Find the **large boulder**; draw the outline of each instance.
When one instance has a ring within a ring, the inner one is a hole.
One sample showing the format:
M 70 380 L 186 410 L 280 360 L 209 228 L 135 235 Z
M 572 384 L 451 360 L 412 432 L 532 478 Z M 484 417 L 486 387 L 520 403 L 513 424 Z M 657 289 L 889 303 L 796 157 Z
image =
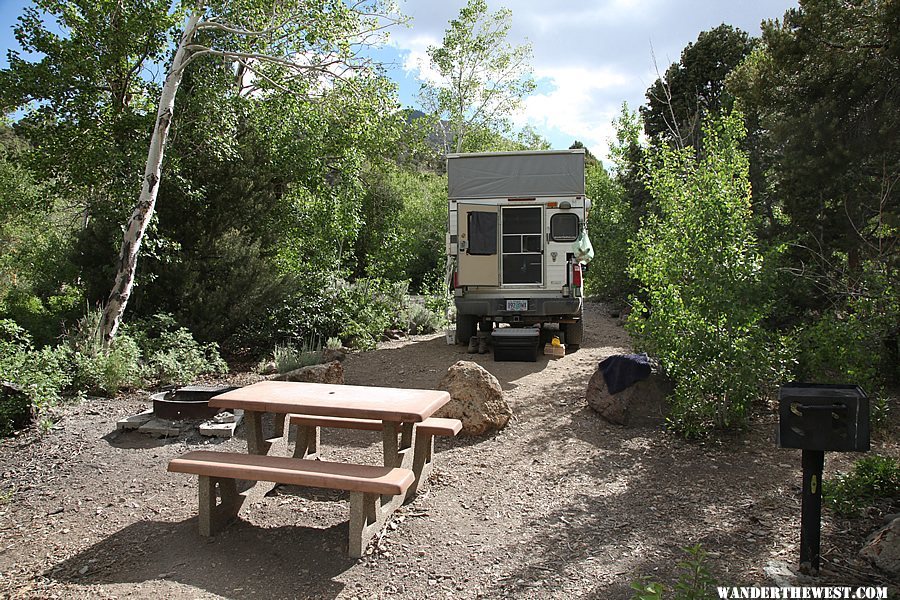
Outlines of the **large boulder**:
M 512 413 L 497 379 L 480 365 L 470 361 L 460 361 L 450 367 L 438 387 L 449 392 L 452 399 L 434 415 L 438 417 L 458 419 L 462 422 L 462 433 L 468 435 L 481 435 L 490 431 L 501 429 L 507 425 Z
M 271 380 L 280 381 L 302 382 L 332 384 L 344 384 L 344 371 L 341 363 L 335 360 L 331 362 L 299 368 L 270 378 Z
M 655 369 L 648 378 L 638 381 L 627 388 L 615 394 L 610 394 L 601 371 L 597 370 L 591 378 L 588 384 L 586 395 L 588 405 L 606 420 L 614 424 L 626 426 L 655 426 L 664 422 L 667 411 L 666 397 L 672 392 L 672 386 L 668 379 Z
M 860 552 L 861 556 L 870 560 L 880 569 L 893 575 L 900 576 L 900 517 L 895 517 L 885 526 L 870 536 Z

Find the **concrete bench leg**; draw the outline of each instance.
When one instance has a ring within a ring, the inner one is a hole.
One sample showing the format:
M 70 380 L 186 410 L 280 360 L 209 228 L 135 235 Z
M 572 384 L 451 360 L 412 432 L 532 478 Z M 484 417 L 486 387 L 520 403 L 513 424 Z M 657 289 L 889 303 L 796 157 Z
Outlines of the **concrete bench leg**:
M 297 425 L 297 431 L 296 440 L 293 457 L 297 458 L 318 459 L 318 447 L 320 444 L 320 428 L 316 426 Z
M 206 476 L 199 476 L 199 528 L 201 536 L 209 537 L 219 531 L 236 518 L 245 498 L 237 492 L 236 481 L 232 479 L 213 478 Z M 218 487 L 221 500 L 217 505 L 217 498 L 216 487 Z
M 375 534 L 379 532 L 384 525 L 388 517 L 393 511 L 391 506 L 381 506 L 381 495 L 359 492 L 350 492 L 350 501 L 349 546 L 348 553 L 351 558 L 361 558 L 369 542 Z
M 432 465 L 434 448 L 434 436 L 430 434 L 416 433 L 416 439 L 414 447 L 413 471 L 416 476 L 415 480 L 407 493 L 407 497 L 411 497 L 419 492 L 423 485 L 430 475 L 432 469 Z

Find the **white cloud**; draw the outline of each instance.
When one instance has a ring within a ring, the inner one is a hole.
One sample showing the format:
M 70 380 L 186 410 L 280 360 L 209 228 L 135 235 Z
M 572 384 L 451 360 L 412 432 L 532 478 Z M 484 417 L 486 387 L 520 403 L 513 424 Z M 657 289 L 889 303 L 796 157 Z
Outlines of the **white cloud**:
M 508 39 L 517 45 L 527 40 L 533 45 L 535 77 L 542 83 L 540 91 L 527 99 L 521 112 L 513 118 L 518 125 L 530 124 L 557 147 L 578 139 L 600 157 L 604 158 L 613 132 L 611 120 L 617 117 L 623 100 L 634 110 L 644 102 L 644 92 L 656 78 L 652 56 L 654 52 L 660 71 L 679 58 L 681 50 L 701 32 L 725 22 L 756 35 L 761 19 L 781 17 L 785 10 L 797 4 L 797 0 L 756 0 L 752 2 L 709 2 L 705 0 L 592 0 L 575 3 L 550 3 L 545 0 L 488 0 L 490 11 L 505 6 L 512 10 L 512 28 Z M 466 0 L 407 0 L 400 9 L 413 18 L 411 28 L 394 31 L 391 42 L 400 54 L 406 77 L 436 82 L 438 76 L 428 67 L 427 46 L 439 44 L 449 20 L 455 18 Z
M 403 68 L 406 73 L 416 77 L 423 81 L 434 83 L 440 82 L 440 75 L 431 65 L 430 60 L 427 54 L 427 47 L 438 45 L 439 41 L 436 37 L 428 35 L 417 35 L 404 40 L 403 46 L 398 48 L 403 52 Z
M 607 67 L 587 67 L 569 66 L 550 70 L 538 69 L 535 73 L 537 78 L 548 82 L 553 90 L 532 95 L 525 100 L 523 109 L 513 120 L 519 126 L 530 124 L 539 131 L 550 129 L 556 130 L 574 140 L 579 139 L 596 154 L 605 156 L 612 129 L 611 121 L 619 112 L 619 103 L 606 99 L 620 96 L 626 92 L 630 80 L 627 75 Z

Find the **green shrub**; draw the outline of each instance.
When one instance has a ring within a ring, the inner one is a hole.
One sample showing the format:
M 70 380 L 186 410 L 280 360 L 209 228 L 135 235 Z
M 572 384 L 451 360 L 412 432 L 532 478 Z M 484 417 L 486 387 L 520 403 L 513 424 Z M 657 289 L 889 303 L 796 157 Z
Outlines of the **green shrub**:
M 859 385 L 869 392 L 874 392 L 878 385 L 878 368 L 875 359 L 879 354 L 879 340 L 873 337 L 869 327 L 855 314 L 845 314 L 825 313 L 811 325 L 797 331 L 798 361 L 799 380 L 827 383 L 850 383 Z
M 217 343 L 202 344 L 196 341 L 191 333 L 186 328 L 178 326 L 172 315 L 161 313 L 151 318 L 137 321 L 124 328 L 127 335 L 134 338 L 144 358 L 142 374 L 148 383 L 153 382 L 163 385 L 188 383 L 196 379 L 199 375 L 211 373 L 224 373 L 228 371 L 228 367 L 219 354 Z
M 407 282 L 397 282 L 375 278 L 364 278 L 350 282 L 333 273 L 321 273 L 314 276 L 307 274 L 299 278 L 301 284 L 296 293 L 271 310 L 266 317 L 243 329 L 238 340 L 256 356 L 264 355 L 271 347 L 271 340 L 316 339 L 340 338 L 343 345 L 365 348 L 372 348 L 386 330 L 406 327 L 404 313 L 407 301 Z
M 413 334 L 425 334 L 432 333 L 439 330 L 445 326 L 446 322 L 443 314 L 436 313 L 424 305 L 412 303 L 408 306 L 406 314 L 408 325 L 408 331 Z
M 93 352 L 74 352 L 73 361 L 75 368 L 74 384 L 82 391 L 93 394 L 104 394 L 112 397 L 121 390 L 139 386 L 142 382 L 142 370 L 139 362 L 140 352 L 136 342 L 126 334 L 119 333 L 108 350 L 101 348 Z
M 16 395 L 0 398 L 0 435 L 7 435 L 15 428 L 25 426 L 32 417 L 38 418 L 61 400 L 61 393 L 71 384 L 71 374 L 68 367 L 70 353 L 64 347 L 34 349 L 31 338 L 26 331 L 11 320 L 3 319 L 0 323 L 0 380 L 12 383 L 19 387 L 24 393 L 25 401 Z
M 322 363 L 322 349 L 320 341 L 317 339 L 310 338 L 299 347 L 292 345 L 276 345 L 273 354 L 273 360 L 278 373 L 286 373 L 296 369 Z
M 402 316 L 406 307 L 407 300 L 408 282 L 396 282 L 373 278 L 358 280 L 342 287 L 339 296 L 344 308 L 346 319 L 342 325 L 340 336 L 348 345 L 366 349 L 374 347 L 375 343 L 380 340 L 384 332 L 390 329 L 403 327 Z
M 202 344 L 197 342 L 186 328 L 178 327 L 173 317 L 167 314 L 159 314 L 150 319 L 139 320 L 122 326 L 109 348 L 104 348 L 99 332 L 100 310 L 92 310 L 80 319 L 68 337 L 75 367 L 74 384 L 85 392 L 112 395 L 123 389 L 144 385 L 186 384 L 202 374 L 227 372 L 227 364 L 220 358 L 216 343 Z
M 120 331 L 108 349 L 104 347 L 99 327 L 102 311 L 96 309 L 88 311 L 77 323 L 67 337 L 68 345 L 71 349 L 74 368 L 73 384 L 82 391 L 93 394 L 115 395 L 119 390 L 140 385 L 141 381 L 140 350 L 137 344 L 124 329 Z
M 82 299 L 81 292 L 77 288 L 68 287 L 60 293 L 53 295 L 44 300 L 32 293 L 19 288 L 13 288 L 3 301 L 2 316 L 8 317 L 26 330 L 38 347 L 55 343 L 63 333 L 63 324 L 77 316 L 78 306 Z
M 670 596 L 671 600 L 704 600 L 717 598 L 716 583 L 710 574 L 706 563 L 707 553 L 698 545 L 682 549 L 688 554 L 688 558 L 678 564 L 678 578 Z M 665 586 L 658 582 L 652 582 L 645 578 L 631 584 L 631 588 L 636 591 L 631 600 L 662 600 L 667 597 Z
M 636 222 L 631 205 L 625 197 L 622 187 L 609 176 L 602 164 L 589 166 L 586 173 L 587 194 L 593 203 L 587 219 L 587 228 L 595 253 L 595 258 L 588 266 L 584 280 L 585 296 L 602 298 L 608 300 L 624 300 L 633 289 L 635 283 L 628 273 L 628 256 L 629 240 L 634 238 L 637 230 Z
M 826 504 L 839 514 L 846 516 L 855 516 L 864 508 L 883 498 L 895 500 L 900 500 L 900 464 L 893 458 L 876 455 L 870 455 L 856 461 L 850 473 L 837 475 L 834 479 L 827 479 L 823 481 L 822 494 Z
M 771 337 L 761 326 L 769 311 L 765 262 L 757 247 L 753 232 L 747 157 L 738 147 L 744 131 L 738 114 L 706 124 L 702 151 L 695 157 L 693 149 L 678 150 L 665 147 L 656 150 L 648 182 L 651 193 L 659 205 L 660 215 L 648 215 L 634 244 L 630 272 L 641 286 L 641 297 L 634 299 L 628 325 L 639 347 L 658 357 L 675 384 L 669 421 L 675 430 L 687 437 L 701 437 L 716 429 L 740 428 L 745 424 L 751 401 L 764 395 L 769 384 L 779 381 L 786 366 L 779 340 Z

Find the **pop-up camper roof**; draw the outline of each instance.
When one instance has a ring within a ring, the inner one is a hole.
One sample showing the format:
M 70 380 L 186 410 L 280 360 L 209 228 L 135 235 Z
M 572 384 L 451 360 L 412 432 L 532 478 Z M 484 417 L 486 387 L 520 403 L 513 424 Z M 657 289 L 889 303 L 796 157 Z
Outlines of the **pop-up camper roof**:
M 585 194 L 585 157 L 583 148 L 570 150 L 466 154 L 451 154 L 447 156 L 447 164 L 449 195 L 450 200 L 485 198 L 541 197 L 552 196 L 577 196 Z

